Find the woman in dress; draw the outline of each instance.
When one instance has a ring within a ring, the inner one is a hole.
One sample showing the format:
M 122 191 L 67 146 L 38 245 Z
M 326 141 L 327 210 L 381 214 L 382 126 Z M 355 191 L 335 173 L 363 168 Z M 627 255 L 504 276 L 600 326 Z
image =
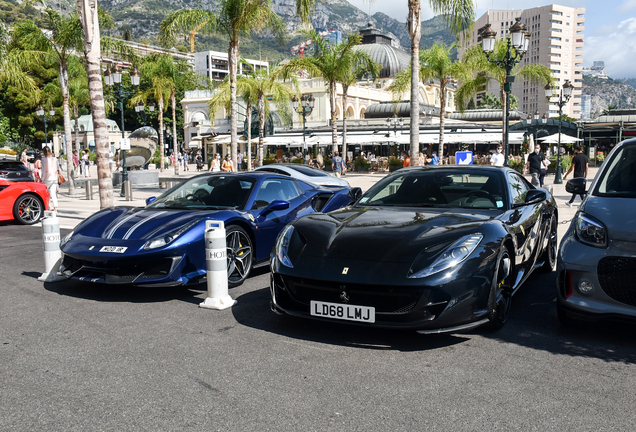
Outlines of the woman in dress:
M 59 179 L 59 167 L 57 159 L 52 153 L 49 147 L 44 147 L 43 152 L 44 156 L 41 162 L 42 168 L 42 181 L 46 186 L 49 192 L 52 203 L 52 210 L 57 214 L 58 201 L 57 194 Z
M 90 166 L 89 151 L 85 149 L 83 154 L 82 157 L 82 161 L 84 173 L 84 177 L 86 178 L 90 176 Z
M 210 167 L 209 171 L 214 172 L 219 172 L 221 171 L 220 166 L 220 155 L 217 153 L 214 157 L 210 166 Z
M 24 164 L 27 169 L 29 169 L 29 164 L 28 160 L 27 151 L 28 150 L 24 149 L 20 156 L 20 161 Z
M 42 182 L 42 167 L 41 156 L 37 154 L 34 164 L 34 168 L 33 172 L 34 176 L 34 181 L 37 182 Z

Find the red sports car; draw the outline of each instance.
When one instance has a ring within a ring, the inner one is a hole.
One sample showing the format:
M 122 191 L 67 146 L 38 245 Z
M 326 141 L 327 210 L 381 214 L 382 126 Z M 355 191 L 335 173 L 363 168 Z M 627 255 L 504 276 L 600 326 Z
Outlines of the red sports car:
M 48 209 L 48 204 L 50 195 L 46 187 L 43 183 L 31 182 L 17 182 L 0 179 L 0 221 L 10 220 L 14 219 L 23 224 L 29 225 L 37 223 L 44 216 L 44 211 Z

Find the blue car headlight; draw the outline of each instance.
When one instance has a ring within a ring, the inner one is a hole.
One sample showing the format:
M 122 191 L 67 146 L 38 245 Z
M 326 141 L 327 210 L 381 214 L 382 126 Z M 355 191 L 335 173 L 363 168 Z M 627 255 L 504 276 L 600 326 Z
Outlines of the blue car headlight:
M 447 247 L 445 251 L 439 255 L 435 261 L 430 265 L 408 276 L 410 278 L 423 278 L 456 266 L 465 260 L 466 260 L 479 244 L 483 238 L 483 234 L 472 234 L 462 237 Z
M 293 265 L 288 255 L 289 251 L 289 247 L 291 242 L 291 238 L 295 228 L 291 225 L 287 225 L 280 233 L 275 245 L 274 252 L 280 263 L 286 266 L 286 267 L 293 268 Z
M 61 239 L 60 244 L 60 248 L 64 246 L 66 244 L 71 240 L 74 233 L 74 230 L 71 231 L 71 232 L 67 234 L 64 238 Z
M 196 219 L 187 223 L 180 227 L 168 232 L 155 237 L 149 240 L 144 244 L 143 249 L 149 250 L 150 249 L 154 249 L 168 245 L 173 242 L 192 227 L 198 223 L 202 219 Z
M 575 227 L 577 238 L 583 243 L 595 247 L 604 248 L 608 246 L 607 231 L 603 223 L 596 219 L 584 213 L 580 212 L 576 217 L 575 222 Z

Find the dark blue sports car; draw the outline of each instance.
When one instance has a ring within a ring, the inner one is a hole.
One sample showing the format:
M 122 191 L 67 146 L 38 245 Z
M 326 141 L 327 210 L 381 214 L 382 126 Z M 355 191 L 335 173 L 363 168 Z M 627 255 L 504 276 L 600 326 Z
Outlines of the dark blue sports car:
M 204 174 L 192 178 L 171 189 L 155 200 L 149 198 L 146 208 L 117 207 L 101 210 L 85 220 L 60 242 L 63 258 L 59 270 L 64 277 L 99 283 L 162 286 L 172 286 L 202 282 L 206 276 L 204 236 L 206 220 L 219 220 L 225 223 L 227 235 L 228 276 L 230 286 L 240 285 L 248 276 L 252 268 L 267 264 L 275 239 L 283 227 L 298 217 L 316 212 L 328 212 L 351 204 L 361 192 L 358 188 L 324 188 L 295 179 L 275 174 L 254 172 Z

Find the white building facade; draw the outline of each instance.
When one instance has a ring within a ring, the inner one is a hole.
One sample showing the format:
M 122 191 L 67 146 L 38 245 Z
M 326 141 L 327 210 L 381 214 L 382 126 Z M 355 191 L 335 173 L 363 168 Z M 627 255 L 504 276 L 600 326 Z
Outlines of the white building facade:
M 497 34 L 497 38 L 504 38 L 508 36 L 508 30 L 514 23 L 516 18 L 520 17 L 530 35 L 530 45 L 520 65 L 541 64 L 550 68 L 559 89 L 568 79 L 574 86 L 573 96 L 563 108 L 563 113 L 573 118 L 580 119 L 582 112 L 581 101 L 582 69 L 584 50 L 585 8 L 575 8 L 553 4 L 529 9 L 501 10 L 489 10 L 476 21 L 472 33 L 462 38 L 461 47 L 458 51 L 460 59 L 468 46 L 482 43 L 480 35 L 489 23 L 492 30 Z M 519 100 L 519 110 L 532 115 L 537 111 L 541 114 L 546 113 L 551 117 L 558 117 L 559 107 L 555 103 L 558 98 L 552 98 L 549 104 L 546 100 L 544 88 L 540 84 L 527 81 L 516 80 L 512 85 L 512 92 Z M 499 95 L 499 86 L 495 83 L 490 83 L 485 91 Z

